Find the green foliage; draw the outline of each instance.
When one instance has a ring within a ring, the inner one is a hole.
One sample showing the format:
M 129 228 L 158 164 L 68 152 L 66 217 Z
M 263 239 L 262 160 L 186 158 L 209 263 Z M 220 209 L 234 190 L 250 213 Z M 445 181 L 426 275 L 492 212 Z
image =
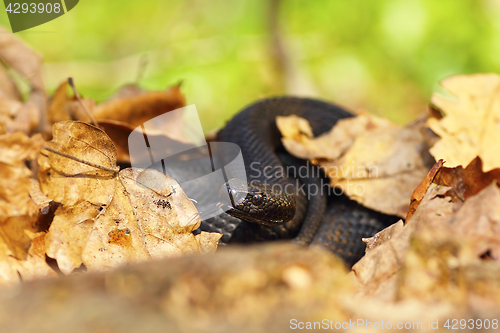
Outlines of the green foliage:
M 262 97 L 279 94 L 294 93 L 314 96 L 337 102 L 353 109 L 364 108 L 402 123 L 410 120 L 426 110 L 426 105 L 439 80 L 451 74 L 500 71 L 500 59 L 497 55 L 500 50 L 500 2 L 496 0 L 385 0 L 371 1 L 283 0 L 278 14 L 281 37 L 288 58 L 285 77 L 272 55 L 273 45 L 269 27 L 269 1 L 195 0 L 182 1 L 164 0 L 82 0 L 75 9 L 54 21 L 17 34 L 42 54 L 46 61 L 46 84 L 51 90 L 67 76 L 73 76 L 78 88 L 84 95 L 103 101 L 121 85 L 136 80 L 142 58 L 148 61 L 139 84 L 149 89 L 158 89 L 182 81 L 188 102 L 196 104 L 206 130 L 220 126 L 233 114 L 246 104 Z M 4 11 L 0 16 L 0 24 L 9 25 Z

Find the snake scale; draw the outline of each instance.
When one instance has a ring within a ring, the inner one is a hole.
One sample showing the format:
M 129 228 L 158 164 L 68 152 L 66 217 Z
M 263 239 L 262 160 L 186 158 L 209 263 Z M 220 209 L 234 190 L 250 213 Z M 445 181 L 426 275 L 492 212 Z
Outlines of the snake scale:
M 259 101 L 245 108 L 230 120 L 217 136 L 218 141 L 235 143 L 240 147 L 244 162 L 248 181 L 258 185 L 248 187 L 248 194 L 243 198 L 241 207 L 232 209 L 224 214 L 205 220 L 197 231 L 215 231 L 223 234 L 221 242 L 225 244 L 261 242 L 266 240 L 291 239 L 301 245 L 311 244 L 324 246 L 344 260 L 347 265 L 351 266 L 363 256 L 365 247 L 362 238 L 372 236 L 377 232 L 398 220 L 398 218 L 378 213 L 364 207 L 340 195 L 327 195 L 328 181 L 321 173 L 307 162 L 293 157 L 286 152 L 282 146 L 279 132 L 276 126 L 276 116 L 296 115 L 308 120 L 315 136 L 329 131 L 339 119 L 352 117 L 351 113 L 335 105 L 312 99 L 292 97 L 279 97 Z M 301 166 L 306 166 L 309 171 L 306 177 L 295 172 Z M 272 216 L 271 222 L 260 221 L 262 214 Z M 324 189 L 319 191 L 303 191 L 304 188 Z M 279 191 L 274 194 L 276 188 L 280 189 L 287 188 L 286 194 Z M 236 190 L 228 188 L 230 195 L 237 195 Z M 264 172 L 264 168 L 274 170 L 277 172 Z M 278 212 L 270 212 L 274 209 L 282 209 Z M 280 172 L 287 169 L 287 173 Z

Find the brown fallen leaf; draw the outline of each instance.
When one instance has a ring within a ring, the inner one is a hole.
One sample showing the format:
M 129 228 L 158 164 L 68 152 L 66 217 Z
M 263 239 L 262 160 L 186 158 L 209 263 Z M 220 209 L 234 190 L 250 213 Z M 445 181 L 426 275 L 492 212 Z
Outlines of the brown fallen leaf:
M 411 218 L 427 191 L 430 185 L 434 180 L 438 171 L 442 168 L 444 161 L 439 159 L 431 169 L 427 175 L 417 187 L 414 191 L 412 195 L 410 200 L 410 204 L 407 215 L 405 221 L 406 222 Z
M 41 149 L 43 142 L 40 135 L 30 138 L 21 133 L 14 133 L 12 134 L 5 134 L 0 136 L 0 151 L 3 151 L 0 155 L 0 176 L 2 180 L 0 183 L 0 217 L 4 219 L 11 217 L 23 217 L 31 214 L 32 210 L 36 208 L 29 195 L 31 171 L 24 165 L 25 161 L 34 159 L 36 155 Z
M 86 123 L 69 121 L 55 124 L 53 138 L 47 145 L 51 150 L 39 156 L 39 177 L 42 190 L 51 199 L 62 203 L 55 213 L 54 219 L 46 236 L 47 255 L 56 259 L 62 272 L 68 274 L 83 264 L 90 270 L 104 269 L 126 263 L 196 252 L 203 253 L 214 251 L 221 235 L 204 233 L 195 236 L 191 233 L 200 225 L 199 216 L 193 204 L 174 180 L 154 170 L 129 169 L 123 170 L 118 174 L 116 167 L 116 150 L 110 139 L 102 130 Z
M 47 255 L 57 260 L 59 267 L 63 273 L 68 274 L 83 264 L 90 270 L 100 270 L 124 264 L 158 258 L 177 256 L 188 253 L 204 253 L 213 252 L 217 247 L 220 234 L 204 232 L 195 236 L 191 232 L 198 228 L 200 223 L 199 217 L 194 205 L 186 196 L 178 184 L 172 179 L 154 170 L 126 169 L 120 172 L 120 181 L 117 185 L 111 201 L 108 206 L 100 207 L 84 202 L 72 207 L 61 207 L 56 211 L 54 220 L 46 237 Z M 157 182 L 164 182 L 164 189 L 157 189 Z
M 184 123 L 185 119 L 181 117 L 182 113 L 177 113 L 172 117 L 168 118 L 168 127 L 175 130 L 164 130 L 151 128 L 148 122 L 148 126 L 143 133 L 142 128 L 135 129 L 123 122 L 108 120 L 100 120 L 98 124 L 106 133 L 110 137 L 117 149 L 117 161 L 121 163 L 131 163 L 130 153 L 133 154 L 135 164 L 147 166 L 151 163 L 151 155 L 161 157 L 165 157 L 172 156 L 175 152 L 187 150 L 197 147 L 188 141 L 182 132 L 176 130 L 188 127 Z M 139 140 L 130 140 L 131 135 L 135 131 L 140 131 L 141 139 L 146 132 L 149 145 L 149 151 L 144 150 L 143 142 Z
M 98 120 L 113 120 L 123 122 L 135 128 L 163 113 L 183 107 L 185 104 L 185 97 L 181 94 L 179 86 L 174 86 L 163 92 L 142 92 L 135 94 L 126 94 L 99 105 L 93 111 L 94 117 Z
M 442 119 L 430 117 L 427 123 L 430 129 L 441 138 L 429 151 L 437 159 L 444 159 L 450 167 L 462 165 L 467 165 L 478 155 L 484 162 L 485 172 L 500 166 L 500 156 L 497 152 L 497 147 L 500 140 L 500 76 L 496 74 L 474 74 L 472 75 L 459 75 L 448 78 L 441 82 L 441 86 L 453 95 L 456 99 L 452 100 L 435 93 L 431 101 L 433 105 L 446 115 Z
M 87 201 L 97 206 L 107 205 L 111 201 L 117 179 L 116 149 L 111 141 L 103 131 L 89 124 L 76 121 L 67 121 L 54 124 L 53 129 L 53 139 L 45 144 L 53 151 L 44 150 L 38 157 L 39 168 L 38 175 L 41 189 L 49 198 L 66 206 L 73 206 L 83 201 Z
M 134 262 L 169 256 L 177 256 L 184 253 L 199 252 L 199 246 L 192 231 L 198 227 L 200 222 L 198 215 L 193 203 L 185 196 L 180 187 L 174 180 L 154 170 L 127 169 L 120 172 L 121 182 L 110 204 L 95 221 L 82 255 L 82 260 L 88 269 L 93 270 L 116 266 L 128 262 Z M 164 189 L 158 189 L 150 182 L 164 182 Z M 217 246 L 218 238 L 213 247 Z
M 453 197 L 458 200 L 464 201 L 469 197 L 478 193 L 494 181 L 500 182 L 500 168 L 495 169 L 484 172 L 483 163 L 480 157 L 475 157 L 465 169 L 461 166 L 454 168 L 442 167 L 437 173 L 433 181 L 437 184 L 453 187 Z
M 482 158 L 476 157 L 465 169 L 461 166 L 453 168 L 444 167 L 444 162 L 441 160 L 436 163 L 429 172 L 427 176 L 415 190 L 412 197 L 406 221 L 409 220 L 415 211 L 431 183 L 452 187 L 451 197 L 455 200 L 464 201 L 469 197 L 478 193 L 487 186 L 494 181 L 500 182 L 500 169 L 494 169 L 487 172 L 483 172 Z
M 284 137 L 283 143 L 287 150 L 297 157 L 310 159 L 315 164 L 319 164 L 331 179 L 331 185 L 340 188 L 346 195 L 367 207 L 387 214 L 405 217 L 408 210 L 409 200 L 414 189 L 426 175 L 432 159 L 428 154 L 426 145 L 420 131 L 422 126 L 408 126 L 403 128 L 386 120 L 363 112 L 355 118 L 343 119 L 329 132 L 313 139 L 306 125 L 300 123 L 294 118 L 286 122 L 282 117 L 278 117 L 277 124 Z

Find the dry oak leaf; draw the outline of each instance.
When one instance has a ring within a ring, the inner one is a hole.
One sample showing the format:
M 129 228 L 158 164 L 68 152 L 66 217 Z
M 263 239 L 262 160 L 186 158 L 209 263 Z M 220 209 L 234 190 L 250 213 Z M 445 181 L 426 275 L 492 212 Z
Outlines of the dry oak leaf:
M 426 193 L 431 183 L 433 183 L 437 173 L 441 170 L 444 162 L 443 160 L 438 160 L 440 161 L 436 162 L 427 175 L 417 187 L 414 191 L 411 197 L 410 201 L 410 205 L 406 216 L 405 223 L 409 220 L 416 210 Z
M 195 237 L 191 232 L 198 228 L 200 223 L 199 216 L 193 204 L 186 196 L 176 181 L 154 170 L 126 169 L 119 173 L 120 182 L 115 186 L 115 192 L 108 206 L 98 207 L 86 202 L 70 207 L 60 207 L 56 212 L 55 217 L 46 238 L 47 254 L 56 259 L 62 272 L 68 274 L 83 264 L 90 270 L 101 270 L 127 263 L 180 255 L 190 253 L 201 253 L 214 252 L 221 234 L 203 232 Z
M 377 117 L 367 113 L 361 113 L 357 117 L 340 120 L 330 131 L 316 138 L 312 138 L 311 131 L 305 120 L 298 120 L 296 116 L 277 118 L 278 127 L 284 137 L 282 141 L 288 151 L 297 157 L 311 159 L 313 164 L 319 164 L 331 179 L 331 185 L 340 188 L 347 195 L 365 206 L 383 213 L 405 217 L 408 210 L 409 200 L 412 192 L 425 176 L 429 167 L 429 163 L 432 159 L 428 154 L 426 145 L 420 131 L 420 127 L 410 125 L 403 128 L 385 119 Z
M 476 74 L 472 75 L 459 75 L 448 78 L 441 82 L 441 86 L 454 96 L 453 100 L 442 96 L 434 93 L 431 103 L 446 115 L 440 119 L 429 117 L 427 126 L 441 138 L 430 150 L 430 152 L 436 159 L 444 159 L 451 168 L 460 165 L 467 165 L 477 156 L 481 157 L 484 163 L 485 171 L 500 167 L 500 156 L 498 152 L 498 144 L 500 140 L 500 76 L 496 74 Z

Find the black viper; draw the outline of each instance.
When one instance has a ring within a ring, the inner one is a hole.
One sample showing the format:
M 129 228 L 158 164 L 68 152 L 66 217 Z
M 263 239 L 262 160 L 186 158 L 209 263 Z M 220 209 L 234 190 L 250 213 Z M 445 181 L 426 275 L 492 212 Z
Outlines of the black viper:
M 254 210 L 246 208 L 247 214 L 233 207 L 228 213 L 203 221 L 199 230 L 222 232 L 222 242 L 226 244 L 259 242 L 260 241 L 292 238 L 301 245 L 318 244 L 325 246 L 342 258 L 350 266 L 360 259 L 364 253 L 365 246 L 361 238 L 371 236 L 388 225 L 397 221 L 396 217 L 380 214 L 359 205 L 342 196 L 326 195 L 328 188 L 327 182 L 313 166 L 306 165 L 311 176 L 297 179 L 292 174 L 287 175 L 282 172 L 263 172 L 263 168 L 270 170 L 287 170 L 286 166 L 292 165 L 297 167 L 306 163 L 287 154 L 281 145 L 280 134 L 276 126 L 276 116 L 296 115 L 309 120 L 315 136 L 330 130 L 339 119 L 352 117 L 351 113 L 337 106 L 313 99 L 290 97 L 282 97 L 262 100 L 247 107 L 230 120 L 217 136 L 218 141 L 235 143 L 240 147 L 244 160 L 248 181 L 255 181 L 259 184 L 278 185 L 274 187 L 293 189 L 295 212 L 291 221 L 283 224 L 275 223 L 257 223 L 260 219 L 251 214 Z M 266 189 L 258 186 L 252 189 L 245 199 L 250 206 L 252 199 L 256 205 L 261 200 L 267 200 Z M 266 206 L 267 210 L 290 200 L 280 200 L 281 193 L 274 193 L 275 197 L 273 203 Z M 318 194 L 296 191 L 302 187 L 323 189 Z M 237 195 L 233 188 L 232 194 Z M 288 168 L 288 171 L 298 169 Z

